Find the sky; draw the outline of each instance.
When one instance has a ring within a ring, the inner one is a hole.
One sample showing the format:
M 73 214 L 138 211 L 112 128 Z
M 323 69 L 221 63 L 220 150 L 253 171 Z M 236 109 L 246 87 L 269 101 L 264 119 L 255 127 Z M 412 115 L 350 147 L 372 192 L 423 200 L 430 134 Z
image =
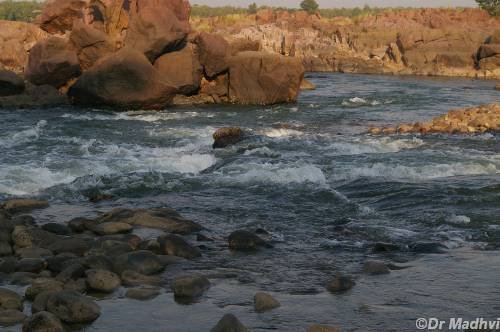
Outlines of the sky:
M 469 7 L 476 6 L 475 0 L 316 0 L 322 8 L 349 7 L 364 6 L 365 4 L 376 7 L 451 7 L 455 6 Z M 190 0 L 190 4 L 204 4 L 212 6 L 217 6 L 228 5 L 246 7 L 251 3 L 255 2 L 260 5 L 280 6 L 289 7 L 297 7 L 301 0 L 221 0 Z

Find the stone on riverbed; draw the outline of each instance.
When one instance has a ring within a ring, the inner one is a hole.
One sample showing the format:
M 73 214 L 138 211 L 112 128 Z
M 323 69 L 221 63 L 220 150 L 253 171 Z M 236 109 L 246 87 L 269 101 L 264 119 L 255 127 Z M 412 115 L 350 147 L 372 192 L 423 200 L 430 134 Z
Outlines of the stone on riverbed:
M 176 235 L 169 235 L 163 236 L 158 239 L 160 246 L 160 252 L 167 255 L 176 256 L 188 259 L 193 259 L 201 256 L 200 252 L 197 248 L 192 246 L 188 243 L 181 237 Z
M 312 325 L 308 327 L 306 332 L 340 332 L 340 329 L 336 327 L 328 325 Z
M 22 298 L 20 295 L 13 291 L 5 288 L 0 288 L 0 309 L 6 310 L 9 309 L 22 310 L 23 308 Z
M 270 245 L 265 241 L 261 238 L 255 234 L 251 232 L 243 230 L 239 230 L 230 234 L 228 240 L 230 250 L 231 249 L 241 251 L 253 251 L 257 250 L 261 247 L 270 247 Z
M 38 258 L 49 257 L 53 256 L 53 253 L 49 250 L 44 248 L 32 247 L 24 247 L 26 248 L 21 248 L 16 250 L 16 255 L 20 257 L 21 258 Z
M 146 275 L 150 275 L 158 273 L 162 271 L 164 267 L 159 257 L 152 253 L 148 251 L 137 251 L 129 253 L 116 257 L 113 263 L 113 268 L 116 273 L 120 274 L 126 270 L 130 270 Z
M 43 259 L 37 258 L 22 258 L 24 259 L 19 260 L 16 265 L 16 271 L 20 272 L 24 272 L 39 273 L 44 270 L 47 266 L 47 262 Z
M 4 326 L 5 327 L 15 325 L 22 322 L 26 317 L 25 314 L 20 311 L 12 309 L 8 309 L 6 310 L 0 310 L 0 326 Z
M 210 331 L 211 332 L 248 332 L 248 329 L 239 321 L 237 317 L 232 314 L 225 314 L 219 321 Z
M 30 212 L 34 210 L 39 209 L 48 208 L 49 204 L 46 200 L 23 199 L 12 199 L 7 201 L 2 205 L 3 209 L 12 214 L 16 213 L 25 212 Z
M 254 307 L 256 311 L 260 313 L 280 307 L 281 303 L 269 294 L 261 292 L 259 292 L 255 294 L 254 299 Z
M 85 240 L 77 238 L 63 238 L 65 239 L 60 239 L 48 246 L 48 249 L 52 251 L 56 255 L 60 253 L 72 253 L 78 256 L 82 256 L 90 250 L 90 246 Z
M 64 291 L 53 294 L 47 302 L 47 310 L 63 321 L 71 324 L 80 323 L 89 323 L 97 319 L 100 315 L 100 307 L 92 300 L 88 297 L 73 291 Z
M 201 230 L 203 228 L 198 224 L 184 218 L 177 212 L 174 210 L 166 208 L 162 208 L 146 210 L 141 209 L 133 210 L 131 209 L 117 208 L 101 216 L 97 220 L 100 222 L 123 222 L 135 226 L 161 229 L 171 233 L 180 234 L 187 234 Z
M 38 228 L 21 226 L 16 226 L 12 233 L 12 239 L 15 245 L 21 248 L 28 247 L 36 247 L 47 248 L 59 239 L 57 235 Z
M 214 142 L 213 145 L 213 149 L 218 149 L 225 148 L 229 146 L 233 145 L 245 139 L 247 135 L 244 130 L 238 127 L 225 127 L 217 130 L 213 135 Z
M 193 299 L 202 295 L 205 291 L 209 289 L 210 283 L 208 279 L 204 276 L 195 274 L 196 275 L 178 277 L 173 280 L 171 284 L 171 288 L 173 291 L 176 298 L 183 299 Z
M 130 270 L 126 270 L 121 274 L 122 284 L 126 286 L 132 286 L 149 285 L 154 286 L 161 285 L 162 281 L 161 277 L 157 276 L 149 276 Z
M 58 317 L 49 312 L 45 311 L 41 311 L 28 318 L 23 325 L 23 332 L 64 332 L 66 331 Z
M 328 282 L 327 287 L 326 287 L 329 292 L 334 293 L 339 293 L 347 291 L 351 289 L 355 284 L 351 277 L 347 276 L 339 275 L 337 275 L 334 279 Z
M 390 273 L 390 270 L 388 266 L 385 262 L 373 260 L 373 261 L 366 261 L 363 267 L 363 272 L 369 274 L 373 275 L 388 274 Z
M 144 301 L 152 299 L 156 297 L 160 294 L 160 292 L 158 288 L 146 288 L 140 287 L 142 288 L 136 288 L 128 289 L 125 295 L 128 299 L 129 298 L 137 300 Z
M 87 275 L 86 281 L 89 287 L 94 290 L 101 292 L 107 293 L 111 293 L 121 285 L 121 281 L 119 277 L 114 273 L 109 271 L 103 270 L 86 270 L 86 277 Z
M 108 235 L 119 234 L 128 233 L 132 231 L 132 227 L 130 224 L 121 222 L 106 222 L 96 225 L 92 230 L 93 232 L 99 235 Z
M 53 294 L 58 293 L 55 291 L 45 291 L 40 293 L 33 299 L 31 310 L 33 314 L 39 312 L 45 311 L 47 306 L 47 303 L 49 299 Z
M 57 223 L 48 223 L 41 226 L 42 229 L 55 234 L 58 235 L 67 235 L 71 234 L 71 229 L 67 226 L 63 224 Z
M 25 295 L 27 299 L 33 299 L 39 294 L 43 292 L 55 292 L 62 291 L 64 287 L 64 283 L 60 281 L 56 280 L 52 278 L 38 278 L 32 281 L 32 285 L 26 289 Z

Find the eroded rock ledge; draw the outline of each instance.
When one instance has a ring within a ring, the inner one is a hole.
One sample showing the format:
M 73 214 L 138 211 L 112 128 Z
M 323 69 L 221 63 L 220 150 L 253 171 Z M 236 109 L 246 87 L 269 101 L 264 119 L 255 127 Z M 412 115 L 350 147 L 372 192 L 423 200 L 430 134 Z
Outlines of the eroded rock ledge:
M 476 107 L 455 110 L 451 111 L 444 115 L 435 118 L 429 121 L 410 124 L 403 124 L 396 126 L 378 127 L 369 129 L 369 133 L 376 135 L 385 134 L 405 134 L 412 133 L 429 134 L 434 133 L 457 134 L 472 134 L 490 132 L 500 132 L 500 104 L 490 104 Z

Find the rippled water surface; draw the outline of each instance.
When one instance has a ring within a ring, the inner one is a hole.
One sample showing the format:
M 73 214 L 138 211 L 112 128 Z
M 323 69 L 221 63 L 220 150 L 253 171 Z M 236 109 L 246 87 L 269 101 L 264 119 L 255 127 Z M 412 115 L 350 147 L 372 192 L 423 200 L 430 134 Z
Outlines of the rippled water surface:
M 102 110 L 55 109 L 37 110 L 0 110 L 0 196 L 39 196 L 51 200 L 51 208 L 37 213 L 38 221 L 65 221 L 77 216 L 91 216 L 118 206 L 141 207 L 171 206 L 206 227 L 208 234 L 218 240 L 204 249 L 204 257 L 186 267 L 197 271 L 222 270 L 238 271 L 237 282 L 247 287 L 296 296 L 323 293 L 325 281 L 337 271 L 357 275 L 364 258 L 379 258 L 372 249 L 375 242 L 394 242 L 404 249 L 392 259 L 405 262 L 415 258 L 404 250 L 410 244 L 423 241 L 438 242 L 449 248 L 497 249 L 500 236 L 500 136 L 491 134 L 472 136 L 401 136 L 377 137 L 364 134 L 369 126 L 422 121 L 456 108 L 500 101 L 499 92 L 494 90 L 494 82 L 465 80 L 404 78 L 360 75 L 313 74 L 309 77 L 319 88 L 303 93 L 297 104 L 268 107 L 245 107 L 223 106 L 168 110 L 163 112 L 132 112 L 118 113 Z M 225 246 L 224 237 L 237 228 L 265 228 L 276 248 L 254 255 L 231 254 Z M 240 126 L 254 132 L 255 138 L 228 149 L 213 152 L 211 134 L 221 126 Z M 231 305 L 240 299 L 229 298 L 235 287 L 231 284 L 217 301 L 220 308 Z M 88 202 L 88 197 L 98 192 L 112 195 L 117 199 L 95 205 Z M 268 317 L 254 324 L 254 329 L 280 329 L 280 324 Z M 298 322 L 288 319 L 288 330 L 301 325 L 304 320 L 296 316 Z

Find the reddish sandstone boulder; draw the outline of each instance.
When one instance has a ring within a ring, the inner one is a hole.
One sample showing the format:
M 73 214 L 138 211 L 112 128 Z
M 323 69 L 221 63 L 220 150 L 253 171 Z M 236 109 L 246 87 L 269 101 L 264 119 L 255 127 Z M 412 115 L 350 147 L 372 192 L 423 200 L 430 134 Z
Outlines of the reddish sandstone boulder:
M 162 77 L 167 78 L 172 85 L 178 90 L 178 93 L 185 95 L 189 95 L 197 91 L 200 87 L 202 72 L 202 68 L 199 62 L 196 46 L 192 44 L 188 44 L 186 47 L 179 51 L 168 53 L 162 56 L 155 61 L 154 66 Z
M 86 6 L 86 2 L 82 0 L 51 0 L 44 7 L 41 14 L 36 19 L 37 22 L 43 30 L 53 34 L 60 33 L 64 34 L 66 31 L 70 31 L 72 29 L 74 21 L 83 18 L 83 10 Z
M 176 16 L 180 21 L 189 21 L 190 12 L 191 8 L 188 0 L 137 0 L 137 11 L 140 12 L 143 8 L 150 7 L 156 7 L 167 8 L 171 10 Z
M 260 51 L 262 47 L 260 41 L 241 38 L 231 41 L 230 46 L 230 51 L 231 55 L 235 55 L 241 52 L 248 51 Z
M 69 96 L 76 105 L 105 105 L 127 109 L 162 109 L 171 102 L 176 90 L 160 76 L 145 56 L 140 52 L 126 47 L 118 52 L 110 55 L 98 61 L 94 66 L 84 73 L 68 91 Z
M 129 25 L 125 41 L 125 45 L 145 54 L 148 58 L 152 62 L 163 54 L 178 48 L 183 44 L 189 31 L 185 25 L 179 21 L 172 11 L 165 8 L 155 7 L 146 7 L 133 17 Z
M 229 43 L 222 37 L 218 35 L 202 32 L 196 37 L 195 41 L 199 49 L 200 63 L 203 65 L 206 76 L 210 78 L 214 77 L 228 70 L 228 62 L 227 60 L 230 55 L 231 49 Z
M 47 84 L 58 88 L 63 86 L 71 79 L 80 75 L 80 67 L 76 52 L 71 48 L 69 44 L 65 39 L 57 37 L 50 37 L 37 43 L 30 51 L 28 65 L 25 74 L 25 78 L 32 83 L 36 85 L 42 85 Z
M 500 55 L 500 43 L 498 44 L 484 44 L 479 48 L 478 55 L 478 59 L 482 59 L 498 55 Z
M 88 25 L 78 22 L 74 26 L 70 36 L 70 40 L 77 52 L 78 57 L 82 69 L 88 69 L 99 59 L 113 52 L 114 51 L 114 47 L 107 34 Z
M 261 52 L 242 52 L 230 59 L 229 64 L 229 97 L 232 102 L 243 104 L 258 104 L 263 105 L 297 101 L 296 100 L 300 90 L 300 84 L 304 75 L 304 68 L 299 59 Z

